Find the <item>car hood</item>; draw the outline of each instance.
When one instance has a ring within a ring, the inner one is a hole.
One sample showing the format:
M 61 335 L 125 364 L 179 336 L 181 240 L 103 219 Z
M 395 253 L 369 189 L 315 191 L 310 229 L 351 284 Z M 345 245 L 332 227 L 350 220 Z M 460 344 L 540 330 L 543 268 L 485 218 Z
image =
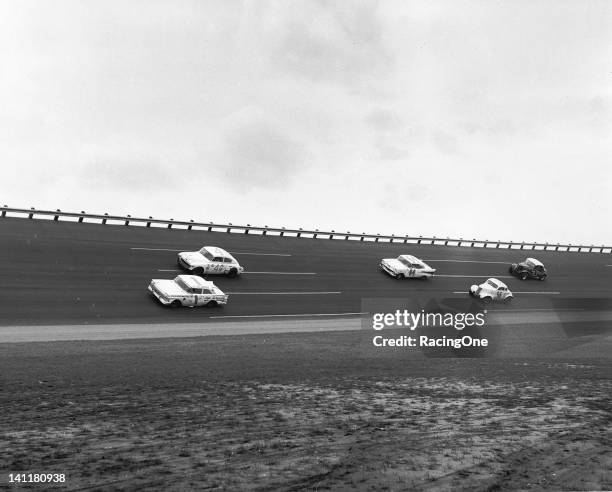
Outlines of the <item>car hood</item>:
M 181 258 L 191 265 L 202 265 L 206 264 L 210 261 L 201 254 L 202 253 L 195 251 L 197 252 L 186 252 L 180 253 Z
M 151 285 L 159 292 L 165 296 L 177 296 L 186 295 L 182 288 L 173 280 L 161 279 L 155 279 L 151 281 Z
M 390 259 L 392 258 L 388 259 L 383 259 L 383 262 L 390 268 L 395 271 L 398 271 L 406 269 L 406 267 L 403 263 L 396 259 Z

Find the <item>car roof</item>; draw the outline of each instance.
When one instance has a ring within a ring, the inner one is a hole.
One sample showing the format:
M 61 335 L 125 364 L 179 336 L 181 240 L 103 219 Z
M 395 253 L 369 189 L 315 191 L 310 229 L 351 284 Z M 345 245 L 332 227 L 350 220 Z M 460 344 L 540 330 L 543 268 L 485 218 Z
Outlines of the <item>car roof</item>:
M 194 275 L 178 275 L 177 277 L 181 279 L 185 284 L 191 288 L 209 288 L 209 289 L 214 287 L 214 283 L 212 281 L 208 281 L 198 276 Z
M 486 281 L 488 282 L 490 281 L 494 283 L 499 287 L 505 287 L 507 290 L 507 287 L 505 283 L 495 278 L 490 278 Z
M 411 263 L 423 263 L 419 259 L 412 255 L 400 255 L 400 258 L 402 258 Z
M 534 258 L 532 258 L 530 257 L 525 260 L 529 262 L 530 262 L 536 266 L 544 266 L 540 261 Z
M 235 259 L 230 253 L 223 249 L 219 247 L 213 246 L 205 246 L 205 249 L 210 252 L 213 256 L 217 256 L 226 257 L 230 258 Z

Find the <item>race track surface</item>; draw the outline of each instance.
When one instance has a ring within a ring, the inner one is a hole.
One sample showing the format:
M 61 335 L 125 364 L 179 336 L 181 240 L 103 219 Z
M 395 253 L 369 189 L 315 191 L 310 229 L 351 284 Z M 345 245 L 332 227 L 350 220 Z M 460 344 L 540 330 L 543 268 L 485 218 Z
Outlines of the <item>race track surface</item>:
M 567 313 L 596 322 L 608 320 L 612 307 L 612 255 L 605 254 L 453 247 L 297 238 L 126 226 L 2 218 L 0 222 L 0 326 L 36 325 L 83 325 L 161 323 L 168 324 L 250 320 L 338 318 L 358 316 L 362 313 L 392 308 L 395 301 L 413 300 L 421 307 L 472 302 L 466 293 L 471 284 L 480 283 L 488 277 L 500 277 L 516 295 L 511 305 L 490 305 L 490 311 L 498 310 L 507 317 L 544 316 L 548 313 Z M 195 250 L 204 245 L 220 246 L 233 253 L 246 269 L 246 273 L 238 278 L 208 277 L 230 296 L 229 304 L 221 308 L 172 309 L 161 306 L 146 290 L 151 278 L 172 278 L 179 273 L 176 263 L 176 252 Z M 437 269 L 437 277 L 427 280 L 395 280 L 377 269 L 380 259 L 406 253 L 415 254 Z M 508 264 L 524 260 L 529 255 L 544 261 L 550 278 L 543 282 L 509 277 Z

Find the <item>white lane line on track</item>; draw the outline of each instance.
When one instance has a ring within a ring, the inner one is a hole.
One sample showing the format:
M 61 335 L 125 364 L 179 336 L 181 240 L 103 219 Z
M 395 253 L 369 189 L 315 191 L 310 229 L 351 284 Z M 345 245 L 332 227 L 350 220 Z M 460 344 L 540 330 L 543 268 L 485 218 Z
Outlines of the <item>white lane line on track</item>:
M 227 292 L 228 295 L 319 295 L 340 294 L 343 292 L 339 291 L 323 291 L 319 292 L 313 291 L 298 291 L 294 292 Z
M 261 274 L 282 275 L 317 275 L 317 273 L 305 272 L 263 272 L 249 271 L 245 271 L 241 274 Z
M 271 256 L 276 256 L 289 257 L 293 255 L 289 254 L 265 253 L 247 252 L 229 252 L 234 255 L 248 255 Z M 158 248 L 136 247 L 130 247 L 131 250 L 159 251 L 176 252 L 182 252 L 186 249 L 176 249 Z
M 512 291 L 512 294 L 532 294 L 553 295 L 558 295 L 561 293 L 557 291 L 553 292 L 528 291 L 530 292 L 521 291 L 517 292 L 518 291 Z M 467 294 L 470 292 L 466 291 L 453 291 L 453 294 Z
M 217 316 L 210 316 L 210 319 L 233 318 L 263 318 L 286 317 L 315 317 L 338 316 L 355 316 L 366 315 L 370 312 L 349 312 L 347 313 L 322 313 L 300 314 L 277 314 L 255 315 L 239 315 Z
M 275 256 L 290 257 L 293 255 L 289 254 L 285 254 L 269 253 L 247 252 L 237 252 L 231 251 L 229 252 L 233 255 L 248 255 L 269 256 Z
M 438 277 L 459 278 L 475 278 L 479 277 L 486 278 L 513 278 L 515 277 L 509 276 L 502 276 L 496 275 L 498 276 L 488 275 L 456 275 L 434 274 L 434 278 Z
M 136 247 L 130 247 L 131 250 L 137 250 L 156 251 L 161 251 L 180 252 L 184 250 L 174 249 L 156 248 Z
M 260 274 L 281 275 L 317 275 L 317 273 L 305 272 L 261 272 L 245 271 L 240 275 L 249 274 Z M 158 269 L 157 272 L 183 272 L 183 270 L 177 269 Z
M 472 263 L 495 264 L 500 264 L 509 265 L 511 262 L 486 261 L 470 260 L 462 260 L 440 259 L 426 259 L 422 261 L 429 262 L 449 262 L 468 263 Z

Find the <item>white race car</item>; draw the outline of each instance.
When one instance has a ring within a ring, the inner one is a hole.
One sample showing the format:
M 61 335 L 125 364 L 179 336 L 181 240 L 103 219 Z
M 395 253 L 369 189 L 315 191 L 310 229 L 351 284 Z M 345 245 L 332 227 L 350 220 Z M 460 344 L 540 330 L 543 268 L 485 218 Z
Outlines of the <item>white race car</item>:
M 408 277 L 419 278 L 424 278 L 433 277 L 436 270 L 429 266 L 421 260 L 411 255 L 401 255 L 394 259 L 382 259 L 379 265 L 381 269 L 397 279 L 400 279 Z
M 490 278 L 480 285 L 472 285 L 469 291 L 470 295 L 479 299 L 486 303 L 489 303 L 493 301 L 499 301 L 509 303 L 513 298 L 513 294 L 504 283 L 497 279 L 493 278 Z
M 224 274 L 231 277 L 241 274 L 244 270 L 233 256 L 222 248 L 210 246 L 204 246 L 199 251 L 189 252 L 180 252 L 178 255 L 178 262 L 179 266 L 192 272 L 197 275 L 212 274 Z
M 175 279 L 171 280 L 165 279 L 153 279 L 150 283 L 148 289 L 162 304 L 173 307 L 188 306 L 190 307 L 201 306 L 213 307 L 219 305 L 225 305 L 228 299 L 228 295 L 224 293 L 210 281 L 194 275 L 178 275 Z

